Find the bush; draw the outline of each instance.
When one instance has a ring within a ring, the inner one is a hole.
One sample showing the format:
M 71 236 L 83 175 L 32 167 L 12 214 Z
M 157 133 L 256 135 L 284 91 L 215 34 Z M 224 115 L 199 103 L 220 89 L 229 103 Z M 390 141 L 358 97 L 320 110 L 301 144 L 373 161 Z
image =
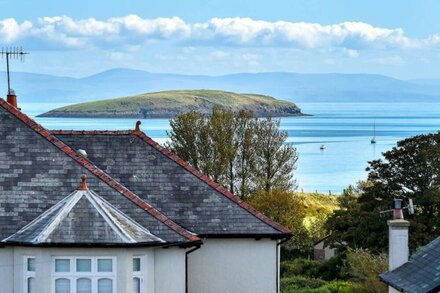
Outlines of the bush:
M 289 290 L 292 289 L 308 288 L 315 289 L 313 288 L 318 288 L 325 285 L 326 283 L 325 281 L 318 278 L 312 278 L 304 276 L 292 276 L 290 277 L 281 279 L 281 289 Z M 285 292 L 284 290 L 282 291 Z M 288 292 L 290 291 L 285 291 Z
M 281 267 L 281 277 L 285 277 L 295 275 L 300 275 L 307 276 L 313 278 L 318 278 L 329 281 L 344 277 L 340 275 L 341 268 L 344 266 L 342 257 L 336 256 L 327 261 L 318 261 L 303 259 L 295 259 L 290 261 L 286 261 L 282 262 Z

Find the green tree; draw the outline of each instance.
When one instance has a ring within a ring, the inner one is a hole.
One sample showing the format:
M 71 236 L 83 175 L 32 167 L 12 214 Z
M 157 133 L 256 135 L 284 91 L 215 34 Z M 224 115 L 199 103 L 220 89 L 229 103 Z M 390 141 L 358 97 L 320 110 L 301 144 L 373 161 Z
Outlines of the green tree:
M 275 188 L 281 188 L 287 190 L 292 189 L 295 185 L 292 179 L 298 154 L 293 146 L 285 144 L 287 133 L 279 130 L 280 121 L 271 118 L 261 119 L 254 118 L 252 114 L 244 111 L 234 112 L 216 107 L 214 107 L 211 117 L 197 112 L 189 112 L 178 115 L 170 122 L 171 130 L 168 134 L 170 141 L 166 146 L 172 151 L 215 181 L 221 184 L 233 193 L 237 193 L 242 197 L 248 196 L 257 190 L 262 189 L 268 192 Z
M 281 188 L 289 191 L 295 187 L 295 183 L 292 179 L 297 160 L 297 156 L 296 149 L 291 145 L 285 143 L 287 138 L 287 132 L 279 130 L 280 120 L 275 120 L 270 117 L 260 121 L 259 122 L 256 128 L 256 158 L 257 156 L 255 175 L 256 190 L 264 190 L 269 193 L 274 188 Z
M 413 249 L 425 245 L 440 234 L 440 133 L 417 136 L 400 141 L 397 146 L 383 154 L 384 158 L 370 162 L 368 169 L 369 173 L 367 184 L 360 185 L 358 198 L 347 197 L 344 209 L 332 216 L 328 223 L 328 229 L 332 231 L 333 238 L 346 241 L 349 246 L 373 249 L 379 251 L 385 251 L 388 246 L 387 226 L 386 221 L 391 218 L 391 214 L 380 216 L 379 212 L 392 208 L 394 198 L 413 199 L 416 209 L 416 215 L 404 215 L 411 223 L 410 247 Z

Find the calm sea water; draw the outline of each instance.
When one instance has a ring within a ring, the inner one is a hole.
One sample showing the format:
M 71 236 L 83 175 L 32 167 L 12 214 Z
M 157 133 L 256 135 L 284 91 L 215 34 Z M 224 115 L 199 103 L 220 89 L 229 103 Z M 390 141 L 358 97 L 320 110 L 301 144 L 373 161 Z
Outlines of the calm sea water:
M 381 153 L 392 148 L 401 139 L 423 133 L 437 132 L 440 128 L 440 104 L 429 103 L 425 104 L 407 103 L 396 104 L 380 103 L 318 103 L 304 103 L 299 105 L 304 113 L 312 114 L 312 117 L 293 117 L 281 119 L 281 128 L 289 133 L 288 141 L 294 144 L 299 154 L 299 159 L 295 175 L 300 190 L 339 193 L 349 185 L 366 178 L 365 170 L 368 161 L 381 157 Z M 97 119 L 35 118 L 38 122 L 50 129 L 103 130 L 133 129 L 136 119 Z M 142 129 L 150 136 L 162 144 L 166 139 L 166 132 L 169 128 L 169 122 L 165 119 L 156 119 L 152 120 L 142 120 Z M 61 104 L 21 104 L 22 109 L 29 115 L 34 117 L 40 113 L 61 106 Z M 373 126 L 376 122 L 377 145 L 370 144 L 370 140 L 373 135 Z M 325 144 L 327 148 L 323 151 L 319 149 L 321 144 Z

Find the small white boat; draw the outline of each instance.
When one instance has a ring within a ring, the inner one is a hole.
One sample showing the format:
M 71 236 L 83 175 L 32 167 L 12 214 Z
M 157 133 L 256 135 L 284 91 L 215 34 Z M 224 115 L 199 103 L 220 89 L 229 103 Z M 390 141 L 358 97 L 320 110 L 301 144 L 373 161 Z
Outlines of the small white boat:
M 320 150 L 325 150 L 326 149 L 326 145 L 322 144 L 320 147 Z

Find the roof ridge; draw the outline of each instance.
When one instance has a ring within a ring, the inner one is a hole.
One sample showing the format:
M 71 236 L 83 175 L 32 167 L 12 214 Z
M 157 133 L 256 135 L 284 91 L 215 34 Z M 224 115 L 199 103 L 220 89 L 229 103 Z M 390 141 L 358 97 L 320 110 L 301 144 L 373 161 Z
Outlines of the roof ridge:
M 162 146 L 147 135 L 142 131 L 138 132 L 132 131 L 131 134 L 138 137 L 151 146 L 173 161 L 177 163 L 193 175 L 235 203 L 255 217 L 266 224 L 279 231 L 283 233 L 289 234 L 292 232 L 287 228 L 266 216 L 253 207 L 248 203 L 232 193 L 221 185 L 210 179 L 208 175 L 204 174 L 198 170 L 193 167 L 188 163 L 170 151 L 166 148 Z
M 53 135 L 41 125 L 16 108 L 11 105 L 1 98 L 0 99 L 0 106 L 10 113 L 29 127 L 54 145 L 64 153 L 93 174 L 99 179 L 120 193 L 145 211 L 177 233 L 190 241 L 201 241 L 201 239 L 197 236 L 172 220 L 148 203 L 140 198 L 140 197 L 99 168 L 86 158 L 79 155 L 69 146 Z
M 134 130 L 63 130 L 59 129 L 61 130 L 47 130 L 53 135 L 130 135 L 132 134 Z

